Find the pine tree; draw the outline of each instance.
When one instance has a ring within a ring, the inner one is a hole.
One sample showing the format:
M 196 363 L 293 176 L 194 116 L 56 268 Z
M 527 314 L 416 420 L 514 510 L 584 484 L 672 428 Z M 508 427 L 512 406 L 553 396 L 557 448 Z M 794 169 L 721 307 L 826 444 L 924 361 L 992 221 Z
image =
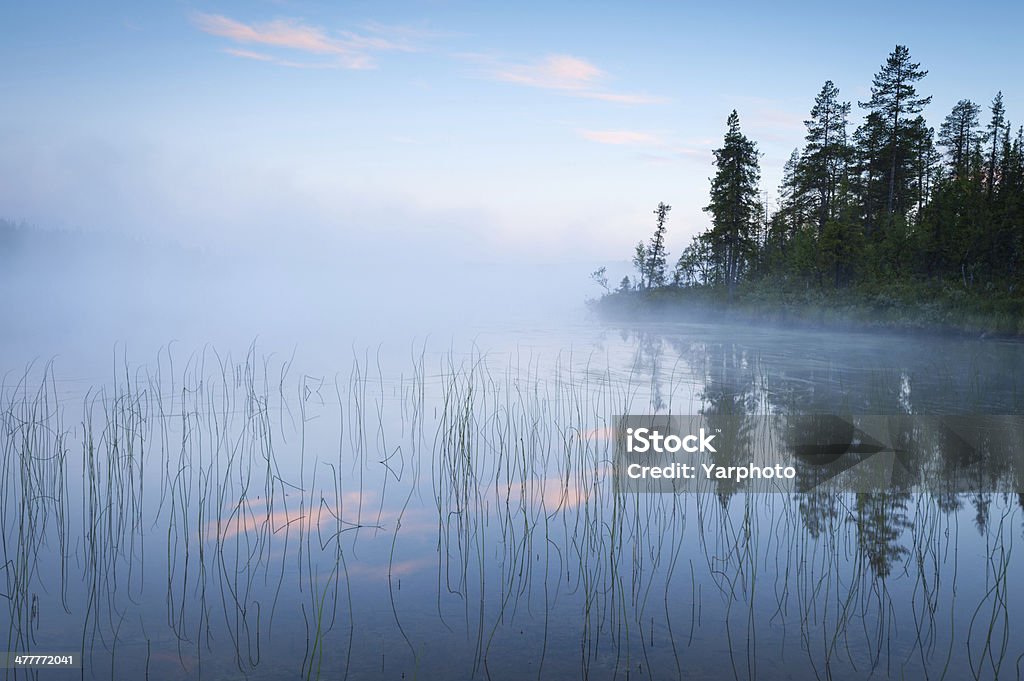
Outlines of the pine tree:
M 688 246 L 682 252 L 677 262 L 673 278 L 676 286 L 683 286 L 702 285 L 712 283 L 712 273 L 711 269 L 712 255 L 709 242 L 705 235 L 695 235 Z
M 934 128 L 928 126 L 923 116 L 918 115 L 910 125 L 910 139 L 913 151 L 911 158 L 913 162 L 913 179 L 909 186 L 911 197 L 915 199 L 913 214 L 915 224 L 919 220 L 921 212 L 930 198 L 933 188 L 933 180 L 938 171 L 941 159 L 934 145 L 935 133 Z
M 716 172 L 711 184 L 711 203 L 703 209 L 711 214 L 713 226 L 708 233 L 716 265 L 720 271 L 720 278 L 725 281 L 731 298 L 735 285 L 756 250 L 756 235 L 760 225 L 760 209 L 758 186 L 760 177 L 759 158 L 755 143 L 741 133 L 737 111 L 733 110 L 727 121 L 727 130 L 722 147 L 714 151 Z
M 856 161 L 855 174 L 852 178 L 852 184 L 861 209 L 861 219 L 864 225 L 865 236 L 872 240 L 880 238 L 881 233 L 880 224 L 887 215 L 885 209 L 887 198 L 887 185 L 885 178 L 889 166 L 886 157 L 885 150 L 887 135 L 879 113 L 871 112 L 866 117 L 864 123 L 854 132 L 854 157 Z
M 1013 257 L 1010 262 L 1009 276 L 1019 279 L 1024 268 L 1024 127 L 1020 127 L 1013 142 L 1007 144 L 1008 149 L 1005 162 L 1006 172 L 1002 179 L 1000 186 L 1003 214 L 1003 222 L 1009 229 L 1013 250 Z M 1007 140 L 1009 140 L 1009 124 L 1007 124 Z
M 835 217 L 837 211 L 835 202 L 838 186 L 845 176 L 850 157 L 847 135 L 848 117 L 851 107 L 850 102 L 840 102 L 838 89 L 830 79 L 825 83 L 815 100 L 810 119 L 805 121 L 807 132 L 805 139 L 807 143 L 799 165 L 800 182 L 808 192 L 809 200 L 814 203 L 817 236 L 820 237 L 827 221 Z
M 667 215 L 671 209 L 670 205 L 660 202 L 657 208 L 654 212 L 656 216 L 656 229 L 646 250 L 646 276 L 649 287 L 662 286 L 666 283 L 666 266 L 668 253 L 664 244 Z
M 794 233 L 806 224 L 814 212 L 813 197 L 809 196 L 805 186 L 801 171 L 802 158 L 798 149 L 794 149 L 783 168 L 783 177 L 778 190 L 779 202 L 779 213 L 789 233 Z
M 1004 125 L 1006 127 L 1004 103 L 1001 91 L 999 91 L 990 106 L 991 118 L 987 128 L 987 145 L 990 150 L 987 166 L 986 179 L 987 196 L 991 199 L 994 190 L 996 171 L 999 161 L 997 150 L 1002 141 Z
M 642 240 L 636 244 L 632 263 L 638 274 L 637 285 L 637 289 L 644 289 L 648 287 L 647 269 L 648 257 L 647 248 Z
M 993 267 L 997 275 L 1017 285 L 1024 261 L 1024 158 L 1022 154 L 1022 140 L 1024 129 L 1018 131 L 1016 139 L 1010 137 L 1010 126 L 1007 121 L 1003 127 L 1003 137 L 999 153 L 998 182 L 991 197 L 987 197 L 988 219 L 994 233 Z
M 779 207 L 768 224 L 762 258 L 767 267 L 782 265 L 789 274 L 807 275 L 813 272 L 813 251 L 816 238 L 817 202 L 813 191 L 807 188 L 802 167 L 803 159 L 795 148 L 783 169 L 783 177 L 778 190 Z
M 964 178 L 967 174 L 969 155 L 975 138 L 981 106 L 967 99 L 961 99 L 953 108 L 941 125 L 938 137 L 938 142 L 941 146 L 946 147 L 952 173 L 955 178 Z
M 871 100 L 859 104 L 876 116 L 872 124 L 879 125 L 886 141 L 882 150 L 887 163 L 884 178 L 886 189 L 885 211 L 889 216 L 898 213 L 906 215 L 908 194 L 907 187 L 907 166 L 913 167 L 910 157 L 914 150 L 912 122 L 914 117 L 931 101 L 931 97 L 919 97 L 914 85 L 929 73 L 920 68 L 920 64 L 911 62 L 908 47 L 897 45 L 873 80 Z
M 831 281 L 833 287 L 838 289 L 853 277 L 862 249 L 861 234 L 858 228 L 856 215 L 854 211 L 854 203 L 848 196 L 848 183 L 842 182 L 837 190 L 835 204 L 838 208 L 836 215 L 827 222 L 818 240 L 816 253 L 819 281 L 823 286 L 826 281 Z

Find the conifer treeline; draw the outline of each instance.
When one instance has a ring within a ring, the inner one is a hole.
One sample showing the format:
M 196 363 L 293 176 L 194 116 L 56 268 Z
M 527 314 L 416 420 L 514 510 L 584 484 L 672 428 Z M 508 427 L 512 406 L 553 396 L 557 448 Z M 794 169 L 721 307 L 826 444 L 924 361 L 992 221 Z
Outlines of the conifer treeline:
M 865 112 L 864 122 L 850 134 L 851 103 L 842 100 L 838 86 L 828 80 L 816 97 L 806 124 L 805 147 L 794 151 L 785 168 L 776 211 L 770 214 L 760 198 L 757 145 L 742 133 L 736 111 L 729 115 L 723 146 L 714 151 L 716 171 L 707 208 L 712 227 L 695 238 L 679 257 L 671 281 L 677 286 L 720 286 L 731 294 L 738 283 L 752 283 L 833 289 L 922 280 L 1014 295 L 1024 269 L 1024 127 L 1012 131 L 999 92 L 987 107 L 966 99 L 957 102 L 936 133 L 920 113 L 932 98 L 918 92 L 927 72 L 912 60 L 907 47 L 897 45 L 873 80 L 870 100 L 857 103 Z M 668 283 L 664 247 L 664 222 L 668 206 L 658 209 L 658 229 L 650 244 L 638 244 L 634 261 L 640 274 L 632 286 L 643 289 Z

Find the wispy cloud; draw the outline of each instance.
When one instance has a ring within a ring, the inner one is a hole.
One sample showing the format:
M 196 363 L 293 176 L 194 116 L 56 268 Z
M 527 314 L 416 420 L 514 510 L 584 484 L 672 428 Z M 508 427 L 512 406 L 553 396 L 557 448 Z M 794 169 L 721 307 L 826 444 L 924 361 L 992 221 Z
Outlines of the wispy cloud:
M 535 87 L 576 91 L 593 88 L 598 81 L 605 76 L 604 72 L 594 65 L 582 59 L 566 55 L 550 55 L 535 63 L 527 65 L 512 65 L 501 68 L 494 73 L 498 79 Z
M 587 60 L 569 55 L 555 54 L 527 63 L 507 63 L 485 55 L 472 54 L 461 56 L 483 64 L 489 77 L 502 81 L 530 87 L 553 90 L 565 95 L 626 104 L 649 104 L 663 102 L 664 98 L 644 94 L 616 92 L 609 89 L 606 84 L 610 77 L 607 73 Z
M 421 26 L 415 26 L 399 24 L 386 24 L 374 21 L 368 21 L 360 24 L 360 28 L 366 32 L 382 36 L 388 36 L 392 41 L 403 42 L 413 45 L 435 40 L 456 38 L 465 34 L 451 31 L 438 30 Z
M 359 68 L 370 68 L 370 66 L 342 66 L 335 62 L 321 61 L 299 61 L 286 59 L 264 53 L 251 50 L 236 48 L 224 48 L 222 51 L 226 54 L 241 58 L 270 63 L 291 68 L 314 69 Z
M 656 145 L 660 144 L 659 138 L 652 134 L 638 131 L 624 130 L 579 130 L 578 133 L 585 139 L 603 144 L 614 145 Z
M 201 31 L 225 39 L 237 45 L 253 45 L 279 52 L 273 53 L 235 47 L 224 48 L 225 52 L 233 56 L 300 68 L 328 68 L 367 69 L 375 66 L 371 55 L 376 52 L 393 51 L 411 52 L 416 50 L 412 39 L 428 35 L 424 32 L 404 27 L 393 27 L 377 24 L 367 26 L 364 32 L 340 31 L 330 32 L 323 28 L 306 24 L 297 19 L 284 18 L 260 23 L 247 23 L 217 14 L 196 13 L 192 15 L 192 22 Z M 317 57 L 314 61 L 293 59 L 295 53 Z

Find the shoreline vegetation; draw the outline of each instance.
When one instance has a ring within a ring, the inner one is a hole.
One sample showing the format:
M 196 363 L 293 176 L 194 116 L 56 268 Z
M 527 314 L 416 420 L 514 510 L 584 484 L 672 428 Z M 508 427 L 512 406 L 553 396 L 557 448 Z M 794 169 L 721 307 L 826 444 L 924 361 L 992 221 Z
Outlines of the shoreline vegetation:
M 873 290 L 853 289 L 835 292 L 825 292 L 809 288 L 802 290 L 787 290 L 740 285 L 730 300 L 726 292 L 709 286 L 676 287 L 666 286 L 641 290 L 611 291 L 587 303 L 599 316 L 609 321 L 669 321 L 684 315 L 708 315 L 707 320 L 751 322 L 800 328 L 820 327 L 838 331 L 861 331 L 884 330 L 889 332 L 942 334 L 981 337 L 1024 339 L 1024 299 L 988 297 L 956 289 L 925 288 L 905 289 L 895 286 Z
M 1024 127 L 1012 128 L 999 91 L 986 109 L 967 98 L 957 102 L 936 131 L 920 113 L 932 100 L 917 91 L 928 72 L 911 60 L 908 48 L 898 44 L 872 79 L 870 99 L 857 103 L 865 118 L 851 133 L 851 106 L 832 81 L 825 81 L 810 110 L 803 147 L 792 151 L 773 205 L 761 188 L 758 145 L 742 133 L 737 111 L 730 113 L 722 146 L 715 150 L 708 213 L 711 227 L 691 239 L 670 270 L 666 233 L 670 204 L 658 204 L 654 236 L 637 244 L 633 257 L 634 274 L 610 288 L 605 266 L 590 275 L 605 293 L 590 305 L 602 316 L 615 319 L 664 318 L 675 312 L 713 311 L 716 317 L 789 324 L 823 324 L 830 327 L 938 332 L 1024 337 L 1024 159 Z

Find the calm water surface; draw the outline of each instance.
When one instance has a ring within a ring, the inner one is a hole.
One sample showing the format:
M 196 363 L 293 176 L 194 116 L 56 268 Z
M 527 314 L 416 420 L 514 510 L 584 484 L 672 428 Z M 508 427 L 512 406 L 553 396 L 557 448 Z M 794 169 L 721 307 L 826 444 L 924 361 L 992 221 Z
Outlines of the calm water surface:
M 33 363 L 8 355 L 2 395 L 3 620 L 8 650 L 78 651 L 84 670 L 40 673 L 39 678 L 652 679 L 969 679 L 1019 678 L 1024 660 L 1020 554 L 1024 497 L 1009 493 L 935 494 L 912 484 L 884 493 L 745 494 L 725 487 L 700 495 L 617 495 L 612 491 L 610 429 L 617 413 L 792 415 L 808 413 L 897 414 L 1024 414 L 1024 344 L 688 323 L 624 328 L 585 323 L 556 327 L 486 327 L 462 334 L 357 345 L 328 335 L 304 344 L 157 345 Z

